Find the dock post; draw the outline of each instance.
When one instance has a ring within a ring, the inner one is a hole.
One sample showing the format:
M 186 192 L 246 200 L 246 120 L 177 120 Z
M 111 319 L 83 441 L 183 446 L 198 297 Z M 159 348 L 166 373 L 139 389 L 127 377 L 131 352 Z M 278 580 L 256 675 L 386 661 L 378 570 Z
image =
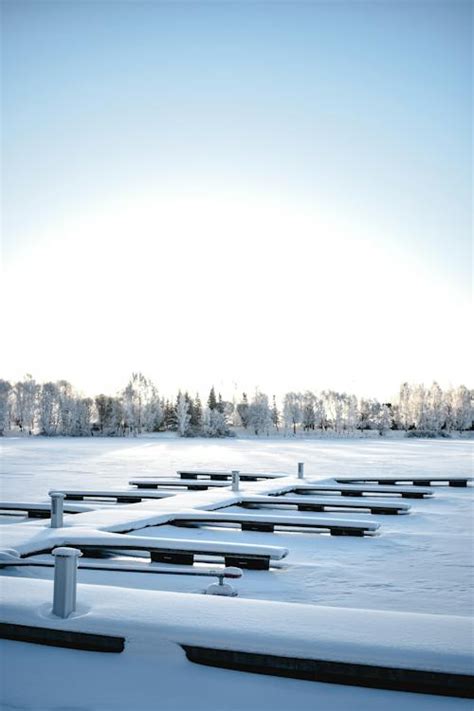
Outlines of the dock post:
M 55 556 L 54 579 L 53 615 L 63 618 L 67 618 L 71 613 L 75 611 L 76 605 L 77 571 L 77 560 L 82 554 L 78 549 L 67 547 L 58 547 L 51 552 Z
M 299 462 L 298 465 L 298 477 L 299 479 L 303 479 L 304 477 L 304 464 L 303 462 Z
M 51 528 L 59 528 L 63 527 L 63 504 L 65 495 L 60 492 L 51 491 L 49 494 L 51 498 Z
M 240 475 L 239 471 L 233 469 L 232 474 L 232 490 L 233 492 L 237 492 L 239 491 L 240 479 Z

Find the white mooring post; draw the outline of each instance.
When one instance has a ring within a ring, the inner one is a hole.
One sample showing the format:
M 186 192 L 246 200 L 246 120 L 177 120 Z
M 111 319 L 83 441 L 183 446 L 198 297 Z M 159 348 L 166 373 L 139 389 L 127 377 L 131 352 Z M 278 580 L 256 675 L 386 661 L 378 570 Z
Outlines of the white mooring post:
M 77 571 L 77 560 L 82 554 L 78 549 L 67 547 L 58 547 L 51 552 L 55 557 L 54 580 L 53 614 L 62 618 L 67 618 L 71 613 L 75 611 L 76 605 Z
M 232 491 L 234 492 L 238 492 L 239 490 L 240 480 L 240 476 L 239 471 L 233 469 L 232 474 Z
M 51 528 L 59 528 L 63 527 L 63 504 L 65 495 L 63 493 L 51 491 L 49 494 L 51 498 Z
M 303 479 L 304 477 L 304 464 L 303 462 L 299 462 L 298 465 L 298 477 L 299 479 Z

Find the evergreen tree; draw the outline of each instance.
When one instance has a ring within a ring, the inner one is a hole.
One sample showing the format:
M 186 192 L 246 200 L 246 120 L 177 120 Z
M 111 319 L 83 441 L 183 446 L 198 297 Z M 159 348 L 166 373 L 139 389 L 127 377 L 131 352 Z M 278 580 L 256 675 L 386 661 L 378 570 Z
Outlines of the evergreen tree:
M 199 394 L 197 394 L 192 404 L 192 408 L 190 411 L 191 421 L 190 419 L 190 424 L 198 433 L 202 425 L 202 406 Z
M 173 404 L 167 399 L 165 403 L 164 414 L 164 425 L 166 430 L 171 431 L 176 431 L 177 427 L 177 421 L 176 410 Z
M 212 386 L 212 387 L 209 394 L 208 401 L 208 409 L 213 410 L 217 409 L 217 400 L 216 398 L 214 386 Z

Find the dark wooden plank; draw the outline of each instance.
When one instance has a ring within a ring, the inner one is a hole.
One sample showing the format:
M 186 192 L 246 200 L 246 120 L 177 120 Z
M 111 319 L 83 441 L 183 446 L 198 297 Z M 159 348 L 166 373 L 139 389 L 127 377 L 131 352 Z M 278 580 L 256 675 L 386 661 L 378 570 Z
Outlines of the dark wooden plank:
M 469 675 L 419 670 L 335 661 L 307 659 L 229 650 L 222 650 L 181 644 L 189 661 L 203 665 L 261 674 L 294 678 L 320 682 L 422 693 L 465 698 L 474 698 L 474 677 Z
M 275 529 L 275 525 L 284 525 L 282 524 L 277 524 L 257 522 L 240 522 L 242 532 L 243 531 L 252 531 L 269 532 L 273 533 Z M 296 527 L 298 525 L 293 523 L 292 527 Z
M 247 556 L 234 554 L 236 555 L 225 555 L 224 557 L 226 566 L 231 567 L 236 567 L 254 570 L 269 570 L 270 566 L 270 556 Z
M 193 565 L 194 561 L 194 554 L 185 552 L 161 551 L 151 551 L 150 553 L 151 561 L 153 562 L 170 563 L 184 565 Z
M 17 641 L 89 651 L 113 653 L 120 653 L 124 650 L 125 638 L 106 635 L 101 635 L 43 627 L 28 626 L 9 623 L 0 623 L 0 638 Z

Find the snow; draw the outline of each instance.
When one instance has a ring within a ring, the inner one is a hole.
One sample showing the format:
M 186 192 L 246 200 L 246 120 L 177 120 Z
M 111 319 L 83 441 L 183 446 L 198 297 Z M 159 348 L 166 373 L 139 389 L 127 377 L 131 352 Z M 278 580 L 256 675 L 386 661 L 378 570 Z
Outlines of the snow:
M 402 662 L 422 646 L 425 662 L 445 648 L 443 666 L 466 652 L 467 619 L 472 610 L 472 489 L 436 487 L 433 499 L 411 499 L 409 515 L 389 516 L 352 512 L 349 519 L 381 524 L 377 536 L 367 538 L 331 537 L 326 534 L 282 531 L 275 534 L 205 526 L 191 530 L 195 540 L 284 547 L 290 553 L 270 571 L 247 571 L 234 585 L 240 596 L 236 599 L 206 597 L 199 578 L 90 570 L 79 570 L 78 615 L 73 624 L 131 624 L 136 632 L 136 643 L 129 645 L 123 655 L 105 655 L 47 648 L 3 641 L 5 708 L 153 709 L 160 698 L 166 711 L 210 709 L 314 709 L 400 709 L 468 709 L 470 701 L 272 678 L 190 665 L 173 639 L 178 626 L 196 640 L 226 639 L 216 610 L 226 609 L 224 617 L 230 621 L 229 605 L 245 606 L 245 624 L 232 639 L 281 650 L 294 643 L 312 645 L 321 627 L 320 649 L 349 650 L 346 634 L 352 634 L 353 652 L 358 656 L 374 652 Z M 48 490 L 66 488 L 118 489 L 136 476 L 173 476 L 177 469 L 233 469 L 296 473 L 296 462 L 305 461 L 306 479 L 378 474 L 397 479 L 395 475 L 471 475 L 472 443 L 466 440 L 242 440 L 220 441 L 145 437 L 134 439 L 4 438 L 3 445 L 2 500 L 48 501 Z M 153 544 L 155 538 L 188 539 L 191 532 L 165 523 L 172 513 L 203 509 L 242 515 L 238 496 L 219 486 L 216 490 L 183 492 L 161 501 L 102 506 L 99 510 L 64 517 L 68 532 L 91 535 L 119 530 L 125 516 L 134 522 L 135 534 Z M 1 572 L 1 587 L 10 586 L 8 614 L 37 614 L 36 601 L 45 616 L 52 600 L 50 569 L 6 568 Z M 2 545 L 15 549 L 36 538 L 55 535 L 48 522 L 35 520 L 1 527 Z M 278 490 L 277 481 L 244 484 L 242 491 L 251 496 Z M 59 672 L 70 695 L 67 701 L 55 697 L 52 681 L 52 668 Z M 160 622 L 160 633 L 147 648 L 146 626 L 155 629 L 151 618 Z M 283 512 L 280 503 L 261 512 L 266 516 Z M 320 515 L 341 518 L 341 512 Z M 24 673 L 32 684 L 20 683 Z M 389 629 L 392 639 L 379 633 Z M 302 504 L 314 497 L 301 496 Z M 302 511 L 297 518 L 312 517 Z M 271 619 L 273 633 L 266 628 Z
M 465 617 L 419 614 L 347 609 L 251 600 L 213 601 L 201 596 L 138 590 L 124 592 L 122 588 L 110 588 L 106 597 L 101 586 L 80 585 L 78 589 L 78 605 L 76 613 L 66 620 L 55 617 L 51 611 L 53 595 L 52 582 L 43 580 L 17 579 L 7 576 L 2 579 L 2 621 L 23 624 L 122 636 L 137 649 L 147 649 L 161 637 L 177 643 L 270 654 L 282 654 L 303 658 L 321 659 L 465 674 L 473 671 L 471 655 L 473 627 Z
M 470 711 L 472 705 L 469 700 L 324 684 L 216 669 L 190 664 L 181 648 L 162 638 L 149 650 L 143 651 L 130 648 L 121 654 L 108 654 L 92 653 L 49 647 L 43 647 L 8 641 L 0 641 L 0 655 L 9 662 L 3 666 L 2 683 L 4 701 L 2 711 L 32 710 L 81 711 L 210 711 L 262 711 L 266 709 L 278 711 L 319 709 L 337 711 L 399 711 L 402 704 L 404 711 Z

